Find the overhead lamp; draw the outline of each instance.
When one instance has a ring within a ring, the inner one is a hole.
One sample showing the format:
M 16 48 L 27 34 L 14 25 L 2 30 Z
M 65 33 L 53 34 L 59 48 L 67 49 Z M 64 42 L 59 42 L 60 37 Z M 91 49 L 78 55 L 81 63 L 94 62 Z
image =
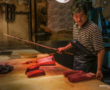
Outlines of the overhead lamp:
M 14 2 L 14 0 L 2 0 L 6 3 L 9 4 L 13 4 Z
M 18 4 L 28 4 L 28 0 L 17 0 L 18 2 Z
M 71 0 L 56 0 L 57 2 L 62 3 L 66 3 L 70 1 Z

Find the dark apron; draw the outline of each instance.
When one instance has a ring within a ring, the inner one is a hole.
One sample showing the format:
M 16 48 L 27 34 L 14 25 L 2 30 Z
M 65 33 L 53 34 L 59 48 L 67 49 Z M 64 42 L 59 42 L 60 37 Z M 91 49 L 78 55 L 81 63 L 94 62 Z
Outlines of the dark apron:
M 97 57 L 89 50 L 85 47 L 78 41 L 74 39 L 75 40 L 70 40 L 71 43 L 73 47 L 74 59 L 73 70 L 81 70 L 87 73 L 87 72 L 91 72 L 96 73 L 97 67 Z
M 77 55 L 75 56 L 74 57 L 73 70 L 81 70 L 87 73 L 87 72 L 91 72 L 96 73 L 97 67 L 97 60 L 96 56 L 90 57 L 79 55 Z

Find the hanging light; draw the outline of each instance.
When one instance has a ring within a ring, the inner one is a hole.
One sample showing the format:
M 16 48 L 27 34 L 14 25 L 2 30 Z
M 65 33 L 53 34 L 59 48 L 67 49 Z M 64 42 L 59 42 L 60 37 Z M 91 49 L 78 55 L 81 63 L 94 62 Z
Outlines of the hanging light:
M 9 4 L 13 4 L 14 2 L 14 0 L 2 0 L 6 3 Z
M 70 1 L 71 0 L 56 0 L 57 2 L 62 3 L 66 3 Z
M 18 2 L 18 4 L 28 4 L 28 0 L 17 0 Z
M 3 3 L 4 3 L 3 0 L 0 0 L 0 4 Z

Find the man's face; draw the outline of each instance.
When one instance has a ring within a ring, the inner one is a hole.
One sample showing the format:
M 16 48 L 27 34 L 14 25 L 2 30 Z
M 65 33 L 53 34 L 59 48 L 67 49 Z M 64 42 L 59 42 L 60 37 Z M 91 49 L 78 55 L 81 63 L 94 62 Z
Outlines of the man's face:
M 73 17 L 75 21 L 78 25 L 80 27 L 85 23 L 87 19 L 87 15 L 82 11 L 82 12 L 75 14 L 73 14 Z

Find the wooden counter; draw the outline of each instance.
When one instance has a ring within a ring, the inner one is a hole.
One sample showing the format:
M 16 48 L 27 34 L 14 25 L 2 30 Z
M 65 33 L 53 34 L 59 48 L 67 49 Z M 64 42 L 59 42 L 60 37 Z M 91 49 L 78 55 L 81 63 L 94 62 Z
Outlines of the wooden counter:
M 25 72 L 27 68 L 28 67 L 32 65 L 34 65 L 37 63 L 25 64 L 21 64 L 24 62 L 30 60 L 36 60 L 36 58 L 29 58 L 25 59 L 16 59 L 6 60 L 0 61 L 1 62 L 3 63 L 4 62 L 14 66 L 14 70 L 11 72 L 7 74 L 0 74 L 0 90 L 108 90 L 107 87 L 99 87 L 99 85 L 106 85 L 106 84 L 100 81 L 95 79 L 93 80 L 84 81 L 80 82 L 74 83 L 69 82 L 68 79 L 63 76 L 62 72 L 66 70 L 70 70 L 70 69 L 63 66 L 57 63 L 56 64 L 55 66 L 39 66 L 41 67 L 39 68 L 44 70 L 46 74 L 45 76 L 41 76 L 30 78 L 28 78 L 25 74 Z

